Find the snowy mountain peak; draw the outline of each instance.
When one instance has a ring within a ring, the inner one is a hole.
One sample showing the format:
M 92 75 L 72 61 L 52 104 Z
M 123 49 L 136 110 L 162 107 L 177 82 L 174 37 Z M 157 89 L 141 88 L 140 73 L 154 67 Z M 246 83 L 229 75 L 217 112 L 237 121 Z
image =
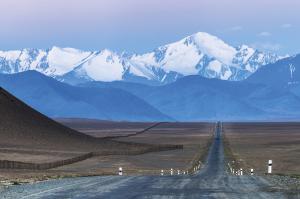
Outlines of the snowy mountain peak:
M 144 66 L 151 66 L 160 68 L 168 72 L 175 72 L 182 75 L 199 75 L 210 78 L 217 78 L 227 80 L 240 80 L 244 79 L 257 70 L 260 66 L 277 61 L 279 57 L 272 54 L 263 53 L 253 49 L 246 45 L 242 45 L 238 47 L 233 47 L 223 41 L 217 37 L 203 32 L 199 32 L 181 40 L 158 48 L 152 52 L 142 55 L 135 55 L 130 59 L 134 62 Z
M 200 32 L 184 38 L 176 42 L 159 47 L 151 52 L 143 54 L 135 54 L 130 56 L 123 52 L 119 54 L 106 49 L 99 51 L 84 51 L 72 48 L 62 48 L 55 46 L 47 50 L 35 49 L 27 49 L 12 51 L 0 51 L 0 73 L 15 73 L 30 70 L 35 70 L 63 81 L 74 84 L 84 81 L 114 81 L 118 80 L 146 82 L 166 83 L 174 81 L 178 78 L 188 75 L 199 75 L 209 78 L 216 78 L 236 81 L 245 79 L 263 65 L 276 62 L 281 57 L 268 53 L 260 52 L 246 45 L 235 47 L 229 45 L 217 37 L 204 32 Z
M 76 65 L 89 56 L 93 52 L 86 52 L 82 51 L 72 48 L 63 48 L 55 47 L 55 46 L 48 52 L 47 57 L 47 61 L 49 66 L 45 72 L 47 73 L 45 74 L 49 74 L 54 76 L 63 75 L 73 70 L 75 65 Z
M 234 47 L 232 47 L 217 37 L 203 32 L 199 32 L 187 38 L 188 39 L 192 39 L 197 46 L 199 51 L 211 57 L 213 57 L 225 64 L 229 64 L 233 62 L 232 61 L 237 51 Z
M 11 61 L 16 61 L 19 57 L 22 51 L 18 50 L 13 50 L 9 51 L 0 51 L 0 57 Z

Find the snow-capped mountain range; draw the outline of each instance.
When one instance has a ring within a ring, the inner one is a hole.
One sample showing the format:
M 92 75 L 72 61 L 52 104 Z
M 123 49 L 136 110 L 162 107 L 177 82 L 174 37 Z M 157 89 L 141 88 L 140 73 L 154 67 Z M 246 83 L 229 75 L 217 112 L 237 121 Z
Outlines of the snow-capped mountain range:
M 47 50 L 35 49 L 27 49 L 12 51 L 0 51 L 0 73 L 11 74 L 30 70 L 34 70 L 68 83 L 75 84 L 88 81 L 142 81 L 160 84 L 172 82 L 183 76 L 192 75 L 200 75 L 204 77 L 238 81 L 245 79 L 263 65 L 273 63 L 282 58 L 274 54 L 261 52 L 248 46 L 244 45 L 237 47 L 230 46 L 220 39 L 207 33 L 199 32 L 181 40 L 158 48 L 151 52 L 144 54 L 133 54 L 129 55 L 125 53 L 120 54 L 106 49 L 99 51 L 82 51 L 77 49 L 53 47 Z

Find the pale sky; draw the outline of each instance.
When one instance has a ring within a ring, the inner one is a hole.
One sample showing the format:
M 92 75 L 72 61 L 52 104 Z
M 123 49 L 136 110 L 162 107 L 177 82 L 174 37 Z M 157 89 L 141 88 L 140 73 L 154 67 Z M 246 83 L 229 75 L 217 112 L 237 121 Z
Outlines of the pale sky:
M 124 51 L 140 53 L 150 51 L 159 46 L 176 41 L 199 31 L 206 32 L 218 36 L 226 42 L 234 46 L 245 44 L 267 51 L 272 51 L 283 55 L 300 53 L 300 47 L 298 38 L 300 34 L 300 1 L 292 0 L 253 0 L 249 1 L 237 0 L 0 0 L 0 50 L 27 48 L 48 48 L 54 45 L 62 47 L 72 47 L 87 50 L 100 50 L 106 48 L 116 51 Z

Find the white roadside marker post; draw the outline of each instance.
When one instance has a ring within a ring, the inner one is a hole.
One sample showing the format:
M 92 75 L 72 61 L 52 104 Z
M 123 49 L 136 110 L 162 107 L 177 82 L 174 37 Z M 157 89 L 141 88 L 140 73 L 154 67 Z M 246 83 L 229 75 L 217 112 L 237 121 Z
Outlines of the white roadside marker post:
M 119 167 L 119 175 L 122 176 L 123 175 L 123 171 L 122 167 Z
M 173 169 L 171 167 L 171 171 L 170 172 L 172 176 L 173 174 Z
M 271 174 L 272 172 L 272 160 L 269 160 L 268 163 L 268 174 Z
M 254 169 L 251 169 L 250 171 L 251 175 L 254 175 Z
M 240 175 L 243 176 L 243 169 L 241 167 L 240 171 Z
M 161 170 L 161 176 L 165 175 L 164 174 L 164 170 Z
M 232 173 L 232 169 L 229 163 L 228 162 L 228 166 L 231 173 Z

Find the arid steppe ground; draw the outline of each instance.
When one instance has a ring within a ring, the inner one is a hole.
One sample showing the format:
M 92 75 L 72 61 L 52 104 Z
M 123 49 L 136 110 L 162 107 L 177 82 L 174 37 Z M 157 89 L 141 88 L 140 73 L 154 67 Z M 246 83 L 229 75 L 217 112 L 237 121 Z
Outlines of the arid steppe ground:
M 70 165 L 53 169 L 54 170 L 62 172 L 75 172 L 77 171 L 84 172 L 88 171 L 92 173 L 117 173 L 118 166 L 124 168 L 124 174 L 150 174 L 159 175 L 161 169 L 168 171 L 172 168 L 175 170 L 186 170 L 193 165 L 193 161 L 201 159 L 203 160 L 209 146 L 213 133 L 215 127 L 215 123 L 162 123 L 157 126 L 141 134 L 129 137 L 123 137 L 112 139 L 119 141 L 133 143 L 156 144 L 176 145 L 175 144 L 183 145 L 183 149 L 156 152 L 130 156 L 99 156 Z M 124 123 L 115 123 L 109 122 L 109 125 L 101 125 L 101 120 L 98 125 L 86 125 L 89 129 L 89 134 L 98 137 L 103 137 L 103 134 L 107 136 L 107 132 L 115 131 L 115 129 L 120 129 L 121 134 L 116 132 L 112 135 L 126 135 L 134 133 L 137 130 L 154 125 L 151 123 Z M 77 126 L 77 130 L 84 132 L 87 130 L 77 124 L 78 120 L 74 120 L 70 125 L 70 122 L 64 124 L 72 127 Z
M 267 166 L 268 160 L 273 160 L 273 173 L 276 174 L 300 175 L 300 123 L 292 122 L 268 122 L 262 123 L 257 123 L 224 123 L 224 131 L 226 142 L 228 142 L 234 156 L 240 165 L 238 166 L 245 168 L 244 170 L 249 173 L 250 168 L 254 169 L 256 173 L 263 174 L 267 172 Z
M 158 128 L 165 123 L 142 123 L 112 122 L 89 120 L 69 120 L 63 125 L 43 115 L 30 107 L 0 87 L 0 181 L 5 180 L 16 180 L 43 179 L 70 176 L 77 176 L 111 174 L 116 174 L 116 170 L 120 166 L 124 167 L 124 174 L 135 173 L 153 173 L 152 171 L 157 169 L 173 167 L 185 168 L 192 164 L 194 159 L 200 159 L 205 153 L 215 125 L 211 123 L 190 123 L 184 124 L 170 123 L 168 127 L 162 126 L 162 130 L 156 130 L 162 134 L 152 133 L 153 129 Z M 129 141 L 128 136 L 132 136 Z

